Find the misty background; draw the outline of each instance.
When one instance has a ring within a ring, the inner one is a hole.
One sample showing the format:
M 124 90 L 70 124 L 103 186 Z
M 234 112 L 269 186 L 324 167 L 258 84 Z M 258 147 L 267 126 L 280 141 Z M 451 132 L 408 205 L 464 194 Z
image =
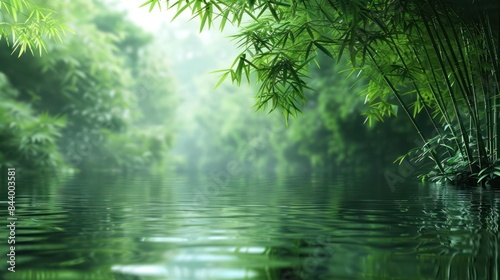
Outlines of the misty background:
M 256 111 L 254 97 L 259 85 L 254 83 L 233 85 L 229 77 L 216 88 L 220 78 L 219 70 L 229 68 L 239 53 L 237 43 L 231 37 L 236 28 L 228 27 L 221 34 L 216 21 L 211 29 L 200 32 L 199 19 L 184 14 L 171 23 L 174 12 L 140 8 L 140 1 L 98 3 L 79 1 L 71 4 L 54 4 L 74 31 L 57 43 L 48 43 L 47 52 L 41 56 L 27 53 L 18 59 L 4 39 L 0 55 L 4 62 L 0 67 L 3 102 L 0 106 L 1 122 L 1 165 L 6 166 L 21 166 L 34 170 L 52 169 L 72 171 L 105 170 L 119 172 L 145 171 L 160 174 L 168 170 L 180 172 L 222 170 L 232 161 L 238 161 L 246 172 L 339 172 L 347 170 L 382 170 L 394 167 L 392 161 L 414 145 L 414 133 L 407 122 L 396 118 L 388 119 L 385 123 L 365 124 L 365 113 L 368 109 L 361 94 L 369 85 L 349 69 L 342 60 L 332 64 L 330 58 L 319 55 L 318 66 L 311 62 L 309 86 L 318 90 L 307 92 L 307 102 L 301 105 L 302 114 L 287 124 L 280 111 L 270 112 L 270 107 Z

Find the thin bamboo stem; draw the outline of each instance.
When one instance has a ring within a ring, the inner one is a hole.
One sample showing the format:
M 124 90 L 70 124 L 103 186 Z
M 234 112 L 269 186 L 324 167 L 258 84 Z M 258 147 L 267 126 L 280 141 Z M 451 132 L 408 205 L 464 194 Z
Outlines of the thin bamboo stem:
M 462 118 L 458 107 L 458 103 L 455 98 L 453 88 L 451 82 L 448 77 L 446 72 L 446 68 L 443 60 L 440 53 L 439 48 L 438 50 L 439 43 L 437 43 L 430 28 L 425 16 L 423 16 L 423 22 L 429 36 L 436 55 L 447 86 L 449 95 L 450 95 L 452 107 L 458 122 L 463 143 L 467 158 L 470 171 L 474 173 L 472 166 L 473 160 L 469 145 L 468 134 L 464 126 Z
M 377 68 L 381 74 L 384 80 L 391 90 L 402 107 L 407 116 L 416 130 L 420 137 L 424 143 L 428 143 L 428 142 L 424 135 L 422 131 L 416 122 L 408 108 L 401 97 L 399 93 L 392 83 L 384 73 L 377 62 L 372 53 L 368 48 L 367 52 L 371 60 Z M 434 151 L 431 151 L 431 158 L 435 163 L 438 169 L 442 175 L 447 176 L 442 165 Z
M 422 71 L 425 77 L 431 93 L 437 105 L 441 115 L 442 115 L 451 132 L 456 145 L 458 150 L 460 151 L 462 156 L 464 157 L 465 153 L 462 148 L 459 142 L 456 134 L 455 129 L 452 124 L 451 119 L 447 110 L 446 105 L 443 99 L 442 92 L 436 76 L 434 68 L 432 64 L 432 61 L 427 50 L 424 45 L 424 52 L 430 67 L 430 71 L 432 74 L 432 80 L 436 84 L 437 92 L 429 79 L 429 77 L 425 69 L 426 68 L 423 62 L 420 58 L 416 51 L 415 47 L 412 48 L 418 63 L 421 65 Z

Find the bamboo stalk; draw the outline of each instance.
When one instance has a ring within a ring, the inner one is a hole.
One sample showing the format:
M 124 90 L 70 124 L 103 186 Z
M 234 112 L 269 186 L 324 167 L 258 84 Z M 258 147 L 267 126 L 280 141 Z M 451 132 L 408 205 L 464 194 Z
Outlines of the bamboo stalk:
M 410 73 L 410 69 L 407 63 L 399 48 L 399 44 L 396 43 L 394 39 L 390 34 L 389 30 L 383 22 L 375 20 L 374 22 L 387 34 L 390 39 L 391 43 L 390 48 L 394 50 L 400 59 L 402 63 L 404 68 Z M 437 125 L 429 110 L 429 106 L 425 102 L 425 100 L 422 95 L 419 87 L 413 78 L 411 78 L 412 85 L 416 91 L 418 96 L 422 102 L 424 106 L 424 110 L 430 121 L 434 129 L 438 135 L 441 135 L 441 131 L 439 130 Z M 418 60 L 418 55 L 414 52 L 414 53 Z M 451 157 L 449 150 L 447 151 Z M 397 38 L 397 33 L 395 35 Z
M 466 155 L 470 171 L 474 172 L 472 167 L 473 159 L 470 150 L 468 138 L 468 134 L 464 126 L 462 118 L 458 107 L 458 103 L 454 96 L 453 92 L 453 88 L 449 79 L 446 72 L 446 68 L 443 60 L 441 56 L 438 48 L 439 44 L 436 41 L 433 35 L 428 23 L 423 15 L 423 22 L 425 26 L 431 40 L 431 43 L 433 47 L 439 62 L 448 90 L 451 100 L 452 107 L 458 122 L 463 143 L 464 143 Z
M 433 66 L 432 61 L 426 47 L 423 46 L 424 53 L 426 58 L 429 63 L 430 69 L 431 74 L 432 72 L 432 78 L 430 81 L 427 72 L 426 74 L 425 66 L 423 62 L 420 58 L 415 48 L 416 43 L 413 41 L 413 48 L 412 48 L 418 63 L 421 65 L 422 71 L 424 74 L 431 93 L 436 101 L 438 108 L 446 123 L 449 127 L 458 150 L 460 151 L 463 158 L 465 161 L 465 153 L 461 146 L 459 142 L 454 128 L 451 121 L 451 118 L 446 107 L 446 103 L 444 101 L 442 92 L 439 84 L 437 76 L 436 78 L 435 70 Z M 420 37 L 423 35 L 421 30 L 417 27 L 418 32 Z M 436 84 L 437 91 L 432 85 L 431 80 Z
M 500 59 L 500 48 L 495 48 L 495 44 L 493 41 L 494 35 L 491 28 L 491 24 L 489 18 L 486 18 L 485 22 L 483 25 L 486 31 L 485 34 L 485 40 L 487 47 L 487 52 L 492 64 L 495 74 L 491 76 L 493 76 L 494 82 L 495 92 L 492 97 L 493 103 L 490 109 L 494 111 L 492 112 L 493 124 L 493 133 L 494 143 L 495 155 L 494 159 L 496 160 L 500 159 L 500 143 L 499 139 L 500 131 L 500 127 L 498 121 L 499 116 L 498 113 L 498 108 L 499 104 L 498 100 L 500 97 L 500 71 L 499 67 Z
M 439 16 L 436 17 L 444 35 L 459 76 L 458 82 L 460 82 L 463 94 L 469 107 L 474 125 L 475 130 L 474 131 L 477 143 L 479 168 L 481 169 L 488 165 L 489 163 L 484 142 L 483 135 L 480 123 L 479 99 L 476 93 L 473 78 L 468 70 L 467 63 L 470 60 L 465 57 L 460 43 L 461 39 L 456 32 L 455 25 L 450 17 L 451 10 L 446 9 L 443 5 L 442 1 L 437 1 L 443 9 L 451 29 L 454 40 L 457 46 L 458 53 L 462 61 L 462 68 L 451 43 L 451 39 L 448 35 L 444 26 Z M 473 99 L 472 104 L 470 104 L 469 96 Z M 463 84 L 467 82 L 467 86 Z M 470 107 L 473 105 L 473 108 Z
M 441 133 L 430 112 L 429 112 L 427 104 L 426 105 L 422 95 L 420 89 L 413 78 L 411 80 L 412 85 L 416 91 L 418 96 L 422 101 L 424 105 L 424 110 L 436 132 L 440 135 L 441 135 Z M 411 71 L 410 70 L 407 63 L 400 50 L 399 49 L 398 45 L 391 36 L 389 36 L 390 39 L 392 43 L 392 47 L 396 52 L 402 63 L 404 67 L 407 71 Z
M 422 131 L 416 122 L 408 108 L 402 99 L 399 93 L 392 83 L 384 73 L 376 61 L 371 51 L 367 48 L 367 52 L 371 60 L 377 68 L 381 74 L 384 80 L 391 90 L 402 107 L 404 111 L 424 143 L 428 143 L 428 142 L 424 135 Z M 431 151 L 431 158 L 435 163 L 438 169 L 442 175 L 447 176 L 441 164 L 434 151 Z
M 459 86 L 459 92 L 461 93 L 471 117 L 471 124 L 475 124 L 470 126 L 470 131 L 475 134 L 478 153 L 478 157 L 479 169 L 482 169 L 487 163 L 485 149 L 478 119 L 478 113 L 476 105 L 477 99 L 475 95 L 468 86 L 464 84 L 466 81 L 453 47 L 451 44 L 451 39 L 448 35 L 444 26 L 438 15 L 436 13 L 436 18 L 446 42 L 451 58 L 448 56 L 446 51 L 444 51 L 445 47 L 440 39 L 437 40 L 440 44 L 445 54 L 446 59 L 451 67 L 450 68 Z M 469 100 L 472 96 L 473 101 Z M 438 35 L 437 31 L 435 35 Z

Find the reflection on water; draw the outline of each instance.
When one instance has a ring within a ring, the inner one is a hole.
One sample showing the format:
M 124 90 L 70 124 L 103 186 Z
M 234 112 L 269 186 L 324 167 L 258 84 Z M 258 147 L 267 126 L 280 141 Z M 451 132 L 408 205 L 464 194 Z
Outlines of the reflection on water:
M 252 177 L 233 178 L 227 187 L 215 189 L 207 176 L 173 176 L 161 178 L 139 177 L 82 176 L 56 181 L 22 178 L 20 173 L 16 201 L 18 217 L 16 252 L 16 273 L 2 273 L 6 279 L 268 279 L 499 279 L 499 211 L 500 191 L 438 186 L 401 185 L 393 193 L 384 182 L 377 182 L 370 178 L 360 179 L 309 177 Z M 0 248 L 5 253 L 7 244 L 1 243 Z M 2 261 L 3 271 L 8 267 Z

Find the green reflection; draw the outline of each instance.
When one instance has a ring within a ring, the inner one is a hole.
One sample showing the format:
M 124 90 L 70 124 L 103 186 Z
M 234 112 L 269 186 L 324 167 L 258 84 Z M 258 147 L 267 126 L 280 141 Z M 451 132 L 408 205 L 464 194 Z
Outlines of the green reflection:
M 213 183 L 208 176 L 190 176 L 172 175 L 160 177 L 116 176 L 82 174 L 53 181 L 21 180 L 19 184 L 33 187 L 20 190 L 18 201 L 19 211 L 16 250 L 16 273 L 4 273 L 4 279 L 348 279 L 385 279 L 389 278 L 412 279 L 492 279 L 498 275 L 498 227 L 499 193 L 494 191 L 408 185 L 393 193 L 383 182 L 337 178 L 317 177 L 235 177 L 217 192 L 207 192 L 205 186 Z M 202 204 L 194 198 L 198 195 L 206 196 Z M 2 244 L 3 252 L 8 249 Z

